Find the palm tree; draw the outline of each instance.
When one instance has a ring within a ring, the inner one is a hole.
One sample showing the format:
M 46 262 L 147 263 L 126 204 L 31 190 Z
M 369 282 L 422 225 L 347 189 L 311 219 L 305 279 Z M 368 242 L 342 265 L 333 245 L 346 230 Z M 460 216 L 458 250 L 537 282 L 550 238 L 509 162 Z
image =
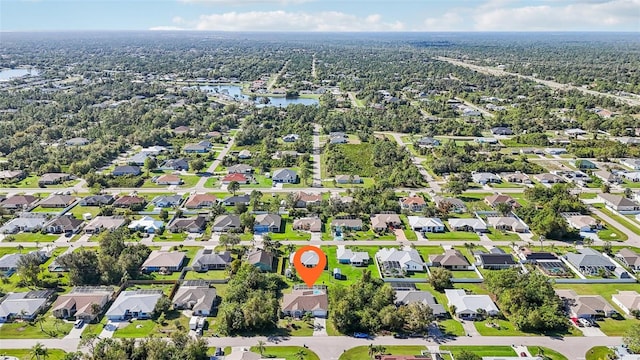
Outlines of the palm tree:
M 31 348 L 31 352 L 30 352 L 32 356 L 31 359 L 35 358 L 35 359 L 39 360 L 42 359 L 46 359 L 48 356 L 48 350 L 44 347 L 42 343 L 38 342 Z
M 300 360 L 304 360 L 306 357 L 306 351 L 304 349 L 300 349 L 295 353 L 296 359 Z
M 262 357 L 264 355 L 265 347 L 265 342 L 261 340 L 259 340 L 257 346 L 258 349 Z

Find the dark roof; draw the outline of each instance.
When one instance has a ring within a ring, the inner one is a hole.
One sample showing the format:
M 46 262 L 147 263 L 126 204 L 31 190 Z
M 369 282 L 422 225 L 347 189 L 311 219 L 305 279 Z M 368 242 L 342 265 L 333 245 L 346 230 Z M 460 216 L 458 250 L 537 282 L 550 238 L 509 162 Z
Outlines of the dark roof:
M 531 261 L 544 260 L 558 260 L 558 259 L 554 254 L 546 252 L 534 252 L 526 255 L 526 259 Z
M 511 255 L 507 254 L 492 254 L 482 253 L 477 255 L 483 264 L 488 265 L 512 265 L 516 264 Z

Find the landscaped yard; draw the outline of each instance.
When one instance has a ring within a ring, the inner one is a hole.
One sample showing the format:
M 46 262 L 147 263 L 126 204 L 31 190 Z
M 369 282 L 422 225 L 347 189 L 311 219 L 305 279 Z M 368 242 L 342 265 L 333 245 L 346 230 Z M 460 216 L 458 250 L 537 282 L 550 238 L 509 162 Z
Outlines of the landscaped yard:
M 319 357 L 312 351 L 308 349 L 302 347 L 292 346 L 266 346 L 263 355 L 266 358 L 283 358 L 287 360 L 298 360 L 297 354 L 300 352 L 304 353 L 304 360 L 319 360 Z M 255 346 L 250 349 L 253 352 L 259 353 L 259 349 Z
M 529 352 L 532 356 L 536 356 L 540 353 L 544 355 L 544 357 L 548 358 L 548 360 L 568 360 L 565 356 L 551 349 L 545 347 L 535 346 L 528 346 L 527 348 Z
M 595 346 L 590 349 L 586 354 L 586 360 L 610 360 L 609 355 L 613 355 L 614 351 L 608 347 L 604 346 Z
M 522 336 L 535 335 L 533 334 L 528 334 L 521 331 L 517 330 L 513 324 L 506 320 L 496 319 L 490 319 L 483 321 L 478 321 L 474 322 L 475 327 L 482 336 Z
M 458 321 L 454 319 L 448 319 L 446 320 L 438 321 L 441 331 L 446 334 L 453 336 L 465 336 L 465 332 L 462 324 Z
M 302 320 L 295 320 L 293 319 L 289 320 L 285 319 L 280 319 L 278 323 L 278 327 L 285 329 L 287 329 L 289 336 L 313 336 L 313 322 L 306 322 Z M 291 326 L 286 326 L 289 324 Z
M 78 219 L 83 219 L 83 215 L 89 213 L 87 214 L 91 214 L 91 217 L 94 218 L 98 215 L 100 211 L 100 207 L 94 206 L 82 206 L 76 205 L 69 212 L 69 213 L 73 214 L 74 217 Z
M 286 217 L 282 217 L 282 222 L 284 223 L 285 231 L 281 233 L 268 233 L 272 240 L 311 240 L 311 233 L 304 231 L 293 230 L 293 220 Z
M 457 231 L 450 231 L 447 225 L 445 232 L 441 233 L 431 233 L 431 232 L 424 234 L 428 240 L 468 240 L 470 241 L 479 240 L 479 236 L 475 233 L 471 232 Z
M 19 321 L 17 322 L 5 323 L 0 329 L 0 339 L 36 339 L 61 338 L 68 334 L 74 324 L 58 320 L 57 320 L 49 313 L 44 315 L 44 321 L 41 325 L 39 324 Z
M 30 349 L 4 349 L 0 351 L 0 358 L 3 358 L 3 356 L 12 356 L 17 358 L 21 360 L 30 360 L 35 359 Z M 47 348 L 47 355 L 46 360 L 63 360 L 66 354 L 63 350 L 55 349 L 51 349 Z
M 521 239 L 520 238 L 517 234 L 509 232 L 502 231 L 494 229 L 491 229 L 491 230 L 487 235 L 488 238 L 494 241 L 518 241 Z
M 114 338 L 145 338 L 154 332 L 156 325 L 155 321 L 149 320 L 137 320 L 132 322 L 128 325 L 126 327 L 117 329 L 113 335 Z
M 212 271 L 202 272 L 188 271 L 185 276 L 185 280 L 219 280 L 228 279 L 230 274 L 225 270 L 210 270 Z
M 479 278 L 478 274 L 475 271 L 471 270 L 454 270 L 456 271 L 451 271 L 453 279 L 454 278 Z
M 620 318 L 616 319 L 611 318 L 607 318 L 597 322 L 600 329 L 603 332 L 608 336 L 624 336 L 627 330 L 634 324 L 640 323 L 640 320 L 634 319 L 624 319 Z

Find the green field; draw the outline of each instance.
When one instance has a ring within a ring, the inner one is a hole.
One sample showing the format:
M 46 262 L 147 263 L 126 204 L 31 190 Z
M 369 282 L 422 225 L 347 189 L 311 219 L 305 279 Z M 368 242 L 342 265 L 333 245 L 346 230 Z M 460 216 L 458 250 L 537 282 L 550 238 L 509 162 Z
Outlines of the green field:
M 446 231 L 442 233 L 426 233 L 426 238 L 429 240 L 449 240 L 458 241 L 462 240 L 475 241 L 479 240 L 479 236 L 475 233 L 471 232 L 459 231 L 451 231 L 447 224 Z
M 480 356 L 509 356 L 514 357 L 519 356 L 512 347 L 508 346 L 450 346 L 444 345 L 446 346 L 440 346 L 440 350 L 444 350 L 451 351 L 454 356 L 455 357 L 459 355 L 461 351 L 465 350 L 471 352 Z
M 532 356 L 537 356 L 541 351 L 543 355 L 549 359 L 547 360 L 568 360 L 565 356 L 551 349 L 545 347 L 535 346 L 528 346 L 527 348 L 529 352 Z
M 13 235 L 15 242 L 35 242 L 33 243 L 40 242 L 42 243 L 47 242 L 52 242 L 58 239 L 59 235 L 42 234 L 38 232 L 34 233 L 27 232 L 24 232 Z
M 420 355 L 422 351 L 427 350 L 426 346 L 384 346 L 385 350 L 385 354 L 400 355 Z M 343 353 L 338 360 L 357 360 L 370 359 L 368 346 L 357 346 L 359 347 L 352 348 Z
M 0 351 L 0 360 L 4 356 L 12 356 L 17 358 L 21 360 L 31 360 L 35 358 L 32 354 L 30 349 L 4 349 Z M 46 360 L 63 360 L 66 354 L 63 350 L 55 349 L 47 349 L 47 355 Z
M 610 359 L 609 355 L 613 355 L 614 353 L 615 352 L 608 347 L 604 346 L 595 346 L 590 349 L 586 354 L 586 360 L 608 360 Z
M 304 231 L 293 230 L 293 220 L 283 215 L 282 220 L 284 224 L 285 231 L 281 233 L 269 233 L 269 236 L 274 240 L 310 240 L 312 235 L 308 232 Z
M 41 328 L 40 324 L 24 322 L 17 322 L 5 323 L 0 329 L 0 339 L 36 339 L 61 338 L 68 334 L 73 326 L 73 324 L 57 320 L 49 313 L 44 315 L 44 321 Z
M 117 329 L 113 335 L 114 338 L 145 338 L 152 334 L 156 326 L 155 322 L 151 320 L 137 320 L 132 322 L 128 325 L 126 327 Z

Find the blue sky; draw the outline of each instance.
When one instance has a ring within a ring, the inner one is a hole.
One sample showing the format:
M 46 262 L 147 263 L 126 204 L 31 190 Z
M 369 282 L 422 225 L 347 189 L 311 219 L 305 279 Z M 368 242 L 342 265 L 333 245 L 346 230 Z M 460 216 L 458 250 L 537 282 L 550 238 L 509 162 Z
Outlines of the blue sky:
M 227 31 L 633 31 L 640 32 L 640 0 L 395 0 L 165 0 L 0 0 L 0 31 L 89 30 L 204 30 Z

